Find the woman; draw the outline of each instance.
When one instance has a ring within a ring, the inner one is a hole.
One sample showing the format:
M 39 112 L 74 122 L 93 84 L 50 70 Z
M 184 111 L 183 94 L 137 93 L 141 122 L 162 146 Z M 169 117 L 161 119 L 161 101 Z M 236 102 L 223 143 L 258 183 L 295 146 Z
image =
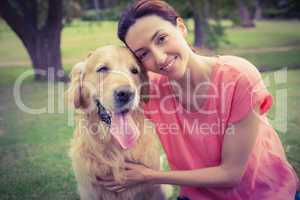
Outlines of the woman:
M 119 22 L 118 31 L 118 36 L 134 54 L 145 69 L 156 74 L 150 77 L 151 88 L 148 103 L 145 103 L 144 110 L 147 117 L 156 124 L 156 129 L 168 159 L 171 171 L 155 171 L 144 166 L 126 162 L 126 180 L 121 185 L 109 180 L 99 182 L 114 191 L 121 191 L 135 184 L 143 182 L 150 182 L 154 184 L 171 184 L 181 186 L 180 197 L 194 200 L 201 199 L 293 199 L 298 185 L 298 179 L 293 169 L 286 159 L 282 145 L 277 134 L 268 122 L 266 115 L 272 104 L 272 97 L 263 84 L 260 74 L 252 64 L 241 58 L 233 56 L 204 57 L 193 52 L 185 40 L 187 29 L 182 20 L 173 8 L 163 1 L 153 0 L 142 0 L 134 3 L 123 14 Z

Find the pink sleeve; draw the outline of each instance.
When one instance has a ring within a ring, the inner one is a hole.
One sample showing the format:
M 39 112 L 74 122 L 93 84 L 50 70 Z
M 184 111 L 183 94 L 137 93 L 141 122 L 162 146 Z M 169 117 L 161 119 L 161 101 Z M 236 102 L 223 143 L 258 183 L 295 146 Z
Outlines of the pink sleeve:
M 251 110 L 258 106 L 260 115 L 264 114 L 269 110 L 272 105 L 272 97 L 270 93 L 266 88 L 260 75 L 256 68 L 252 65 L 248 66 L 244 66 L 242 71 L 236 80 L 230 101 L 231 105 L 229 112 L 229 122 L 233 123 L 238 122 L 247 116 L 250 110 Z M 243 63 L 247 65 L 250 63 Z

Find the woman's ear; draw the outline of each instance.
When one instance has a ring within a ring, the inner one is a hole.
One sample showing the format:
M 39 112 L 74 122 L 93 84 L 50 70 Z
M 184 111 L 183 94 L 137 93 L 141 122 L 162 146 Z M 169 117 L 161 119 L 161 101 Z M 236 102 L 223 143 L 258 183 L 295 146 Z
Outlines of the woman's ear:
M 182 18 L 178 17 L 177 17 L 176 21 L 176 25 L 177 27 L 184 37 L 188 36 L 186 35 L 188 34 L 186 25 L 184 24 L 184 20 Z

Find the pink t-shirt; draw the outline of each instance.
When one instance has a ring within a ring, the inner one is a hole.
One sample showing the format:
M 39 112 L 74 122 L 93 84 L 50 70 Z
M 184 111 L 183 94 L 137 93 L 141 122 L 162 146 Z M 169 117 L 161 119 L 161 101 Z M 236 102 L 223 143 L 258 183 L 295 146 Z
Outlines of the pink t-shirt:
M 218 166 L 221 162 L 221 153 L 224 134 L 235 134 L 233 124 L 245 118 L 251 109 L 258 105 L 260 109 L 260 125 L 258 137 L 255 145 L 247 163 L 247 167 L 240 184 L 236 187 L 232 189 L 226 189 L 185 187 L 181 187 L 180 195 L 188 197 L 193 200 L 220 199 L 236 200 L 239 199 L 294 199 L 295 193 L 298 186 L 298 179 L 291 165 L 287 162 L 283 148 L 279 138 L 277 134 L 268 122 L 266 115 L 272 104 L 272 97 L 265 87 L 260 74 L 254 66 L 244 59 L 233 56 L 219 56 L 216 63 L 213 67 L 210 79 L 211 82 L 207 91 L 206 98 L 197 109 L 197 111 L 188 111 L 179 103 L 174 94 L 171 84 L 166 76 L 162 76 L 155 74 L 150 75 L 151 86 L 150 89 L 150 101 L 144 105 L 144 111 L 146 116 L 155 124 L 157 132 L 166 154 L 171 170 L 188 170 Z

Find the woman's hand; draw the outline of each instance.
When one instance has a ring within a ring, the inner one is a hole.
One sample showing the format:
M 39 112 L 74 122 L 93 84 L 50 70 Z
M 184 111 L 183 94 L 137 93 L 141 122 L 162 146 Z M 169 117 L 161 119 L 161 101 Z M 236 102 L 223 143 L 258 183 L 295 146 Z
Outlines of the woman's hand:
M 126 162 L 125 165 L 124 179 L 123 179 L 122 183 L 121 183 L 114 181 L 112 177 L 110 177 L 102 179 L 98 178 L 98 184 L 102 185 L 103 186 L 108 190 L 116 192 L 121 192 L 130 187 L 141 183 L 150 181 L 152 176 L 153 175 L 155 171 L 152 169 L 148 168 L 143 165 Z

